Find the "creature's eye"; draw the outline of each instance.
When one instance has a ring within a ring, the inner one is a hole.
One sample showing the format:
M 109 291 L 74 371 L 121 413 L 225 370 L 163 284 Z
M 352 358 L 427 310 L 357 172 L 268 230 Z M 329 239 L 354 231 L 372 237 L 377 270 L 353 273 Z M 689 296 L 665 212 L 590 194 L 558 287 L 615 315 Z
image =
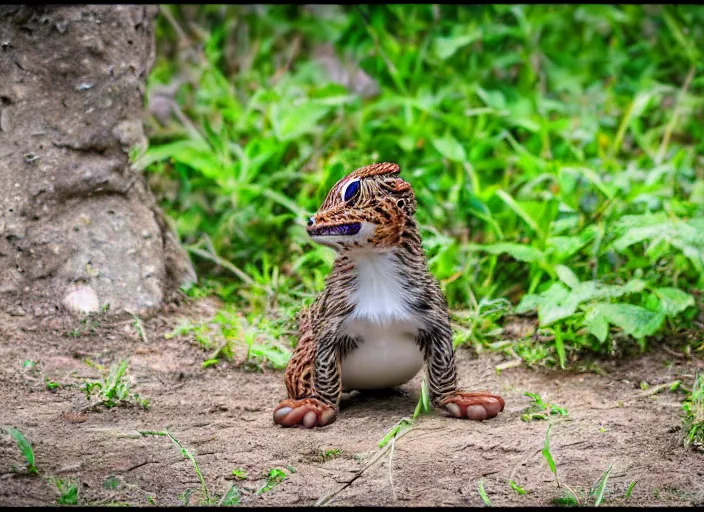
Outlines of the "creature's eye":
M 349 201 L 358 195 L 360 188 L 360 184 L 359 180 L 355 180 L 350 182 L 345 186 L 341 192 L 342 197 L 345 202 Z

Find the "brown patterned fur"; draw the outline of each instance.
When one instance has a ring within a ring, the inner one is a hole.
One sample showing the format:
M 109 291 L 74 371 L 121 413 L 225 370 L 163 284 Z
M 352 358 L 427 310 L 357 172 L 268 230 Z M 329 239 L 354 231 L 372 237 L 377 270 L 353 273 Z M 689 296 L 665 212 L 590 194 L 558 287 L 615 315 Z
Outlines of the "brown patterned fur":
M 303 310 L 299 318 L 299 342 L 285 372 L 288 399 L 281 402 L 274 411 L 274 421 L 284 426 L 323 426 L 335 421 L 343 388 L 341 371 L 343 359 L 368 341 L 348 335 L 346 328 L 361 306 L 353 297 L 360 284 L 359 255 L 372 253 L 382 255 L 393 263 L 395 271 L 393 279 L 403 289 L 402 306 L 417 327 L 414 340 L 425 361 L 431 398 L 435 406 L 445 408 L 452 416 L 480 420 L 496 416 L 504 407 L 504 402 L 500 397 L 486 393 L 465 393 L 457 389 L 455 362 L 447 303 L 438 283 L 428 270 L 419 232 L 413 216 L 416 210 L 415 196 L 410 185 L 399 177 L 400 167 L 393 163 L 379 163 L 357 169 L 334 185 L 318 210 L 308 223 L 308 232 L 314 240 L 333 247 L 338 254 L 324 289 L 310 308 Z M 349 187 L 358 192 L 346 200 L 343 195 Z

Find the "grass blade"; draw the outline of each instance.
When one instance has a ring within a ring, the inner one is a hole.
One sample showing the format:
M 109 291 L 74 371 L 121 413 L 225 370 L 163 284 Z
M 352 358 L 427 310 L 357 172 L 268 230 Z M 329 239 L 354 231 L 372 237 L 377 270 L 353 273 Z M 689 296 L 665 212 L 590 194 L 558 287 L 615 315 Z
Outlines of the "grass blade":
M 613 463 L 611 463 L 606 471 L 601 476 L 597 490 L 598 494 L 594 506 L 597 507 L 601 504 L 605 491 L 607 483 L 609 477 L 613 467 Z
M 484 479 L 482 479 L 478 482 L 477 486 L 479 494 L 484 504 L 488 507 L 492 506 L 492 504 L 484 488 Z
M 16 442 L 26 461 L 27 471 L 32 474 L 37 474 L 38 471 L 35 465 L 35 461 L 33 449 L 31 445 L 19 430 L 11 427 L 7 430 L 11 436 Z

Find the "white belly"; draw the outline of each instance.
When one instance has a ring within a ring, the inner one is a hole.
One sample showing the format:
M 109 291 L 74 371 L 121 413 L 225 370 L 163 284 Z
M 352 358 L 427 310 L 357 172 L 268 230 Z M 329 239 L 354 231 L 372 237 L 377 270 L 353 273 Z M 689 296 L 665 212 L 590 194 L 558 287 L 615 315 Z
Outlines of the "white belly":
M 348 335 L 362 339 L 354 350 L 347 354 L 341 363 L 342 385 L 344 391 L 360 390 L 383 389 L 406 383 L 415 377 L 422 368 L 424 363 L 423 355 L 415 341 L 415 326 L 409 322 L 395 322 L 386 325 L 361 321 L 355 321 L 350 324 L 347 330 Z

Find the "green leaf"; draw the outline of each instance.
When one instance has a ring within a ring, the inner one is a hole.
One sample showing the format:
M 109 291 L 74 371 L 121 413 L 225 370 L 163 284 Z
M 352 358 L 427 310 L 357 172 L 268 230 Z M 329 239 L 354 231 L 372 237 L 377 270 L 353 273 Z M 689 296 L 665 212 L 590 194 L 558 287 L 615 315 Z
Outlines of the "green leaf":
M 565 363 L 566 357 L 564 343 L 562 336 L 562 330 L 560 326 L 556 325 L 553 330 L 555 338 L 555 345 L 559 360 L 560 367 L 563 369 L 565 368 Z
M 556 265 L 555 270 L 557 275 L 560 280 L 561 281 L 572 289 L 578 288 L 581 284 L 579 279 L 573 271 L 569 268 L 563 265 Z
M 517 260 L 530 263 L 531 262 L 541 261 L 544 256 L 541 251 L 531 246 L 513 243 L 498 243 L 484 245 L 472 244 L 468 244 L 466 249 L 486 252 L 492 254 L 501 254 L 505 253 Z
M 547 462 L 551 472 L 557 476 L 557 472 L 555 463 L 552 456 L 550 449 L 550 441 L 549 436 L 552 424 L 548 426 L 544 443 L 544 447 L 541 453 Z
M 609 331 L 607 319 L 598 307 L 594 307 L 588 311 L 585 317 L 584 323 L 590 333 L 594 335 L 602 343 L 606 340 Z
M 472 43 L 481 37 L 481 31 L 477 31 L 467 35 L 444 37 L 439 37 L 434 40 L 434 50 L 437 56 L 442 60 L 446 60 L 456 53 L 459 49 Z
M 301 105 L 288 105 L 283 108 L 277 108 L 273 109 L 272 120 L 277 138 L 282 141 L 289 141 L 320 130 L 320 122 L 325 115 L 329 112 L 330 107 L 316 103 L 308 102 Z
M 11 427 L 8 428 L 8 432 L 17 444 L 26 460 L 27 470 L 30 473 L 37 473 L 37 469 L 35 465 L 34 453 L 31 444 L 26 439 L 22 433 L 17 429 Z
M 484 481 L 482 478 L 478 483 L 477 485 L 478 491 L 482 500 L 486 507 L 487 506 L 492 506 L 492 504 L 484 488 Z
M 522 487 L 518 485 L 515 481 L 511 480 L 510 479 L 509 484 L 512 490 L 514 490 L 517 494 L 522 495 L 526 494 L 526 490 Z
M 625 333 L 630 335 L 637 339 L 641 339 L 657 332 L 664 320 L 665 314 L 661 311 L 651 311 L 639 306 L 628 304 L 619 303 L 615 304 L 607 303 L 600 303 L 595 306 L 596 314 L 603 315 L 604 319 L 610 323 L 622 329 Z
M 542 240 L 543 234 L 535 220 L 515 201 L 513 197 L 503 190 L 500 189 L 496 191 L 496 195 L 500 197 L 507 205 L 512 210 L 522 219 L 539 235 Z
M 672 317 L 683 311 L 688 307 L 695 305 L 695 301 L 693 296 L 677 288 L 671 287 L 665 287 L 661 288 L 657 288 L 654 290 L 660 301 L 661 307 L 666 315 Z
M 446 158 L 453 161 L 460 162 L 466 161 L 466 153 L 464 148 L 451 134 L 446 134 L 444 137 L 432 139 L 432 144 L 441 155 Z

